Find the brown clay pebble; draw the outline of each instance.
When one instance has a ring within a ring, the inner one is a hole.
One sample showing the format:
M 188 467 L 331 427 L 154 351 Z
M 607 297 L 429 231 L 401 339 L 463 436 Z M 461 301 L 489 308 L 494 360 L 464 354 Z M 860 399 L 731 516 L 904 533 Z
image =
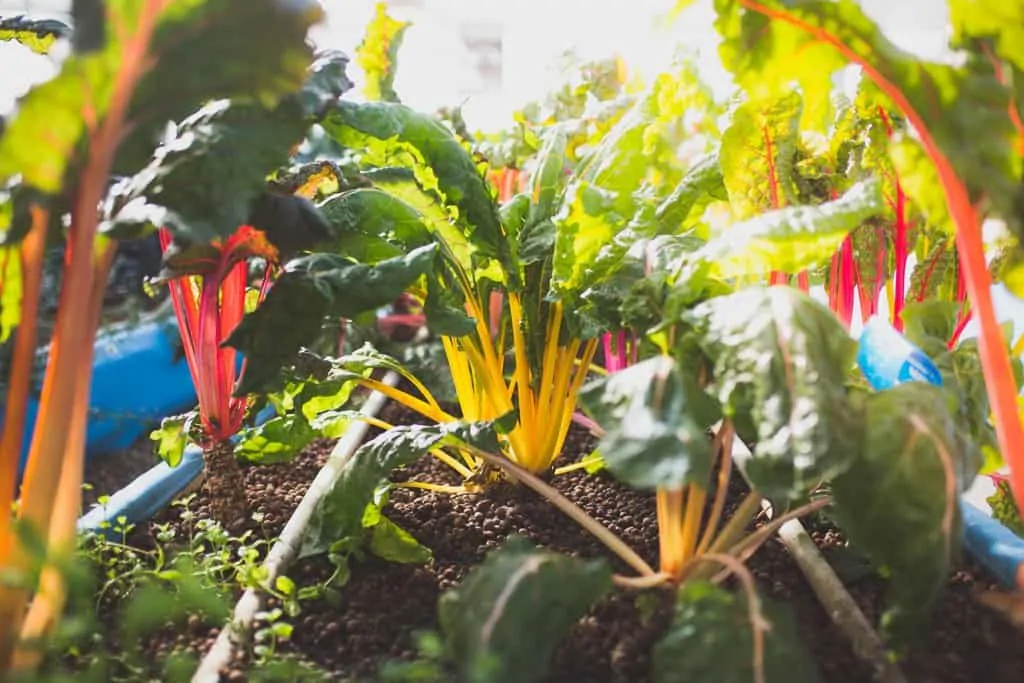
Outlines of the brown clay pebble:
M 414 657 L 414 633 L 437 629 L 436 608 L 441 592 L 455 585 L 494 548 L 512 533 L 524 534 L 540 545 L 579 557 L 608 557 L 617 571 L 628 571 L 602 545 L 561 513 L 530 492 L 504 487 L 479 495 L 452 496 L 411 489 L 396 489 L 385 513 L 433 551 L 435 560 L 428 566 L 397 565 L 370 558 L 354 565 L 339 608 L 321 600 L 304 604 L 301 624 L 281 650 L 299 654 L 342 678 L 372 678 L 384 661 Z M 953 576 L 928 629 L 925 643 L 909 654 L 904 666 L 910 683 L 1017 683 L 1024 668 L 1024 653 L 1019 636 L 969 597 L 969 585 L 988 582 L 980 568 L 970 566 Z M 664 596 L 641 608 L 634 593 L 618 592 L 592 608 L 558 647 L 544 683 L 644 683 L 650 680 L 650 651 L 671 619 L 671 601 Z M 871 683 L 872 675 L 833 626 L 782 544 L 773 538 L 748 563 L 764 596 L 787 603 L 796 615 L 799 631 L 826 683 Z M 604 474 L 571 473 L 552 480 L 557 489 L 615 532 L 652 564 L 657 561 L 657 538 L 653 496 L 628 489 Z M 853 584 L 853 594 L 871 618 L 881 614 L 885 586 L 874 574 Z M 455 483 L 449 470 L 430 458 L 395 473 L 394 479 Z M 312 585 L 331 574 L 330 564 L 323 557 L 304 560 L 289 573 L 301 585 Z M 563 454 L 563 462 L 572 462 L 591 450 L 594 440 L 574 426 Z M 381 416 L 395 425 L 417 422 L 416 417 L 392 403 Z M 725 512 L 734 510 L 748 489 L 738 476 L 732 479 Z M 846 543 L 835 529 L 827 529 L 832 544 Z

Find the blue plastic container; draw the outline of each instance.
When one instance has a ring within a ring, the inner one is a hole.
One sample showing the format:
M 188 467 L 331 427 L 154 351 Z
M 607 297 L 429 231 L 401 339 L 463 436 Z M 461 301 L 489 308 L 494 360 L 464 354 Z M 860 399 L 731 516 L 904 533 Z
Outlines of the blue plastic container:
M 132 325 L 119 325 L 103 331 L 96 339 L 86 444 L 86 457 L 123 450 L 140 438 L 164 417 L 186 410 L 195 404 L 196 396 L 185 357 L 175 357 L 178 334 L 175 317 L 164 315 Z M 33 397 L 27 407 L 24 445 L 18 475 L 20 479 L 27 457 L 39 404 Z M 45 357 L 49 349 L 43 349 L 39 353 Z
M 859 340 L 858 363 L 864 375 L 875 390 L 884 390 L 908 381 L 923 381 L 942 386 L 942 377 L 937 368 L 924 352 L 892 327 L 886 319 L 876 316 L 867 323 Z M 1024 540 L 970 503 L 961 498 L 961 508 L 964 532 L 964 543 L 966 550 L 987 568 L 1007 587 L 1015 587 L 1018 567 L 1024 563 Z

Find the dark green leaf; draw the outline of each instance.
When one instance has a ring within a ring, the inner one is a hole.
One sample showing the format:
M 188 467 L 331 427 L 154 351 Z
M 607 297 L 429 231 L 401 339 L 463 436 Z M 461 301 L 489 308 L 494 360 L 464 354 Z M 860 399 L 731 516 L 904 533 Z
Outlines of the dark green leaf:
M 120 150 L 119 173 L 131 173 L 146 163 L 165 123 L 183 118 L 208 101 L 225 98 L 254 101 L 268 107 L 300 87 L 313 53 L 305 41 L 307 29 L 322 18 L 322 8 L 311 0 L 210 0 L 139 6 L 133 3 L 104 3 L 105 17 L 75 36 L 76 52 L 62 63 L 58 76 L 34 88 L 19 101 L 17 113 L 0 140 L 0 181 L 20 173 L 25 184 L 52 195 L 61 191 L 69 165 L 89 137 L 101 135 L 90 119 L 102 124 L 115 102 L 115 92 L 130 99 L 126 118 L 133 124 Z M 143 67 L 137 82 L 132 79 L 133 69 Z M 151 30 L 142 30 L 145 22 L 151 23 Z
M 946 584 L 952 564 L 959 555 L 961 539 L 959 495 L 973 480 L 981 462 L 976 447 L 959 433 L 955 418 L 955 398 L 944 389 L 920 382 L 911 382 L 868 396 L 863 428 L 866 432 L 861 453 L 845 472 L 831 480 L 835 508 L 832 513 L 853 544 L 869 554 L 875 563 L 889 572 L 889 608 L 883 619 L 884 630 L 901 644 L 924 633 L 920 629 L 938 591 Z
M 648 489 L 663 487 L 676 489 L 692 482 L 705 487 L 710 473 L 712 456 L 707 431 L 708 403 L 714 408 L 714 401 L 685 378 L 671 357 L 658 356 L 639 363 L 594 382 L 583 388 L 578 399 L 584 410 L 606 431 L 598 447 L 613 474 L 631 486 Z
M 654 647 L 652 655 L 653 680 L 657 683 L 690 683 L 696 681 L 723 683 L 749 683 L 754 680 L 762 680 L 766 683 L 812 683 L 820 680 L 817 670 L 799 638 L 795 622 L 785 606 L 759 598 L 756 611 L 752 615 L 749 600 L 704 581 L 691 581 L 684 584 L 678 596 L 673 623 L 666 634 Z M 761 668 L 763 679 L 755 676 L 755 628 L 761 629 L 763 640 Z
M 439 619 L 449 652 L 463 681 L 467 683 L 532 683 L 543 678 L 552 655 L 559 641 L 592 604 L 609 592 L 612 586 L 610 569 L 604 561 L 587 562 L 538 549 L 524 539 L 515 536 L 500 549 L 489 554 L 483 565 L 474 570 L 461 585 L 442 596 L 439 606 Z
M 403 256 L 383 261 L 371 266 L 354 262 L 334 254 L 313 254 L 288 263 L 259 308 L 244 317 L 225 343 L 240 350 L 249 360 L 237 392 L 244 394 L 273 385 L 278 379 L 280 369 L 293 359 L 301 347 L 311 344 L 318 334 L 325 318 L 353 317 L 391 302 L 433 267 L 436 255 L 436 245 L 428 245 Z
M 443 124 L 431 117 L 417 113 L 403 105 L 379 102 L 360 104 L 341 101 L 321 125 L 345 146 L 368 153 L 365 162 L 376 166 L 397 165 L 411 169 L 420 187 L 427 193 L 437 193 L 445 204 L 456 209 L 456 220 L 480 254 L 508 264 L 510 253 L 488 185 L 469 153 Z
M 366 506 L 373 502 L 375 492 L 396 468 L 410 464 L 432 449 L 469 444 L 491 452 L 498 452 L 499 446 L 494 423 L 481 422 L 477 423 L 450 423 L 426 426 L 398 426 L 387 431 L 360 447 L 346 464 L 332 489 L 318 504 L 301 551 L 304 556 L 323 552 L 337 540 L 360 537 Z
M 339 246 L 343 253 L 362 262 L 371 263 L 398 255 L 409 249 L 427 244 L 431 241 L 429 230 L 420 212 L 400 199 L 385 191 L 371 188 L 361 188 L 337 195 L 329 199 L 320 206 L 320 211 L 338 236 Z
M 728 415 L 749 408 L 757 428 L 757 443 L 746 471 L 755 487 L 769 497 L 799 497 L 813 486 L 843 471 L 858 454 L 860 427 L 857 411 L 846 396 L 845 380 L 854 362 L 857 346 L 830 310 L 807 295 L 789 287 L 752 288 L 727 296 L 714 298 L 696 307 L 688 317 L 698 332 L 699 345 L 714 362 L 714 382 L 719 399 Z
M 144 224 L 168 228 L 187 241 L 205 243 L 229 235 L 241 225 L 249 224 L 266 232 L 269 238 L 283 253 L 283 261 L 299 249 L 308 249 L 330 236 L 330 227 L 309 200 L 302 197 L 283 196 L 265 190 L 267 176 L 287 161 L 292 147 L 301 140 L 306 129 L 351 85 L 343 73 L 347 59 L 339 53 L 323 57 L 313 64 L 301 90 L 288 96 L 271 109 L 254 102 L 213 101 L 181 122 L 169 132 L 146 168 L 114 189 L 115 208 L 103 231 L 124 230 L 129 226 Z

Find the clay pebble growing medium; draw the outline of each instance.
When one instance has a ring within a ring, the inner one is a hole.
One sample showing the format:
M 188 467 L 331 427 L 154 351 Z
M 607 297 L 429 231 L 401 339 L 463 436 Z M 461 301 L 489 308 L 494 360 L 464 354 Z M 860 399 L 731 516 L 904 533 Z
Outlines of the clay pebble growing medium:
M 561 513 L 531 493 L 505 490 L 479 495 L 454 496 L 411 489 L 396 489 L 385 513 L 434 551 L 434 562 L 427 566 L 395 565 L 372 558 L 355 564 L 338 604 L 317 601 L 304 604 L 292 638 L 283 648 L 319 665 L 339 678 L 372 680 L 382 662 L 415 657 L 414 633 L 437 629 L 436 608 L 441 592 L 455 585 L 494 548 L 515 532 L 551 549 L 583 557 L 609 557 L 604 547 Z M 1024 668 L 1024 648 L 1020 648 L 1020 634 L 973 598 L 974 590 L 995 585 L 982 569 L 970 563 L 954 573 L 923 634 L 923 642 L 909 653 L 903 666 L 912 683 L 1017 683 Z M 636 593 L 618 592 L 594 607 L 559 645 L 545 683 L 584 681 L 589 683 L 650 681 L 650 652 L 672 615 L 664 594 L 650 593 L 638 602 Z M 795 613 L 800 634 L 827 683 L 870 683 L 870 668 L 856 656 L 827 616 L 780 540 L 770 539 L 748 564 L 763 596 L 788 604 Z M 657 543 L 653 496 L 626 489 L 604 473 L 593 476 L 575 473 L 554 478 L 555 487 L 625 539 L 652 564 L 656 561 Z M 884 605 L 885 582 L 874 573 L 853 583 L 852 593 L 869 617 L 877 622 Z M 395 481 L 414 479 L 452 483 L 450 472 L 430 458 L 396 473 Z M 310 558 L 288 572 L 302 586 L 325 580 L 334 569 L 324 558 Z M 593 438 L 575 426 L 562 457 L 569 462 L 592 450 Z M 838 530 L 819 524 L 812 535 L 825 552 L 847 546 Z M 731 482 L 725 510 L 733 511 L 749 489 L 738 475 Z M 416 421 L 404 408 L 391 404 L 381 416 L 394 425 Z M 237 681 L 242 661 L 230 679 Z
M 138 477 L 160 462 L 155 452 L 154 445 L 147 432 L 129 447 L 120 452 L 89 458 L 86 463 L 83 480 L 88 486 L 83 488 L 82 501 L 82 510 L 87 513 L 102 496 L 110 496 L 130 484 Z
M 250 510 L 260 521 L 253 521 L 251 517 L 244 528 L 237 532 L 252 531 L 251 538 L 272 541 L 280 534 L 289 518 L 334 447 L 336 440 L 320 439 L 308 446 L 290 462 L 277 464 L 244 466 L 246 494 L 250 505 Z M 158 673 L 171 652 L 184 652 L 199 659 L 211 648 L 220 630 L 221 624 L 212 622 L 198 615 L 191 615 L 184 625 L 170 625 L 147 637 L 140 645 L 142 651 L 155 668 L 154 674 Z M 182 509 L 176 506 L 166 509 L 150 522 L 134 530 L 128 538 L 129 545 L 140 548 L 153 548 L 157 526 L 165 524 L 173 528 L 177 539 L 187 539 L 193 530 L 195 523 L 182 520 Z M 195 520 L 209 518 L 209 500 L 204 494 L 197 494 L 187 508 L 195 514 Z M 119 614 L 114 608 L 100 615 L 108 627 L 107 634 L 116 634 Z M 228 597 L 231 605 L 238 597 L 241 590 L 237 590 Z M 264 554 L 268 546 L 263 546 L 261 550 Z

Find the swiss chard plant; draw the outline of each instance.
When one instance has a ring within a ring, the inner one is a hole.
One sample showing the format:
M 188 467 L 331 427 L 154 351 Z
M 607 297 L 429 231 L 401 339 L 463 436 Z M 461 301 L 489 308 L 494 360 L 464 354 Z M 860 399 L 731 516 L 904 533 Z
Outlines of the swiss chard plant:
M 930 220 L 950 226 L 969 306 L 979 326 L 979 356 L 998 437 L 999 450 L 1010 466 L 1010 483 L 1018 503 L 1024 500 L 1024 433 L 1017 405 L 1017 387 L 1001 328 L 996 318 L 991 295 L 993 276 L 986 261 L 981 222 L 988 217 L 1001 220 L 1019 239 L 1022 166 L 1021 79 L 1024 61 L 1013 45 L 1020 32 L 1019 22 L 1003 20 L 1002 8 L 958 0 L 948 2 L 952 27 L 950 47 L 962 57 L 956 64 L 927 61 L 903 52 L 890 42 L 854 2 L 747 0 L 716 0 L 717 26 L 723 38 L 719 55 L 748 93 L 769 94 L 795 82 L 827 112 L 828 78 L 851 63 L 879 90 L 886 109 L 899 113 L 914 134 L 899 133 L 889 140 L 888 151 L 903 191 L 929 213 Z M 997 274 L 1013 289 L 1020 258 L 1018 247 Z M 1009 3 L 1012 17 L 1019 3 Z M 967 135 L 974 143 L 962 144 Z
M 114 3 L 74 2 L 70 52 L 53 78 L 29 90 L 0 128 L 0 239 L 5 256 L 3 299 L 4 334 L 15 335 L 0 454 L 0 559 L 6 579 L 0 589 L 0 671 L 33 669 L 40 659 L 38 640 L 45 637 L 61 614 L 65 596 L 62 561 L 74 549 L 76 523 L 79 511 L 93 345 L 108 273 L 120 233 L 115 225 L 126 208 L 110 190 L 112 177 L 132 177 L 148 166 L 157 140 L 170 122 L 181 119 L 210 101 L 224 99 L 272 108 L 300 88 L 311 56 L 305 33 L 323 14 L 317 3 L 219 0 L 183 4 L 164 0 L 137 0 Z M 35 355 L 37 308 L 44 248 L 48 240 L 65 240 L 66 253 L 58 313 L 23 482 L 16 490 L 30 375 Z M 171 215 L 195 217 L 205 213 L 195 195 L 167 193 L 148 199 Z M 177 234 L 192 230 L 208 239 L 226 237 L 242 223 L 194 225 L 190 219 L 166 223 Z M 217 201 L 234 206 L 245 203 L 243 187 L 218 185 Z
M 265 459 L 250 453 L 252 446 L 276 432 L 290 437 L 285 450 L 292 454 L 310 440 L 313 433 L 306 410 L 276 417 L 237 447 L 232 441 L 255 405 L 255 396 L 239 390 L 238 379 L 247 369 L 251 359 L 240 359 L 236 349 L 225 344 L 247 313 L 257 309 L 276 287 L 288 288 L 296 271 L 312 271 L 319 286 L 338 290 L 322 300 L 321 317 L 354 317 L 384 304 L 418 278 L 432 257 L 426 249 L 369 268 L 349 261 L 332 250 L 330 226 L 309 198 L 335 177 L 331 174 L 312 174 L 286 194 L 278 191 L 287 184 L 279 171 L 312 124 L 319 122 L 351 84 L 345 76 L 346 57 L 331 52 L 312 63 L 304 87 L 271 109 L 224 100 L 205 107 L 185 120 L 157 151 L 149 167 L 122 187 L 125 208 L 145 196 L 147 203 L 162 196 L 193 192 L 195 184 L 209 175 L 212 186 L 227 169 L 241 196 L 232 204 L 215 201 L 213 191 L 203 213 L 173 214 L 147 205 L 134 207 L 120 222 L 122 228 L 131 221 L 146 221 L 163 226 L 160 235 L 165 252 L 162 278 L 168 282 L 198 400 L 197 416 L 168 420 L 154 433 L 166 460 L 177 462 L 185 439 L 196 440 L 205 450 L 206 482 L 215 518 L 229 529 L 244 521 L 247 509 L 239 454 Z M 345 297 L 345 286 L 356 287 L 361 279 L 377 283 L 360 298 Z M 238 227 L 224 239 L 209 239 L 232 221 Z M 245 168 L 225 169 L 225 158 L 234 159 Z M 176 225 L 182 228 L 176 241 L 170 231 Z M 388 282 L 377 281 L 386 270 Z M 311 384 L 303 396 L 311 399 Z M 283 457 L 280 446 L 275 458 Z

